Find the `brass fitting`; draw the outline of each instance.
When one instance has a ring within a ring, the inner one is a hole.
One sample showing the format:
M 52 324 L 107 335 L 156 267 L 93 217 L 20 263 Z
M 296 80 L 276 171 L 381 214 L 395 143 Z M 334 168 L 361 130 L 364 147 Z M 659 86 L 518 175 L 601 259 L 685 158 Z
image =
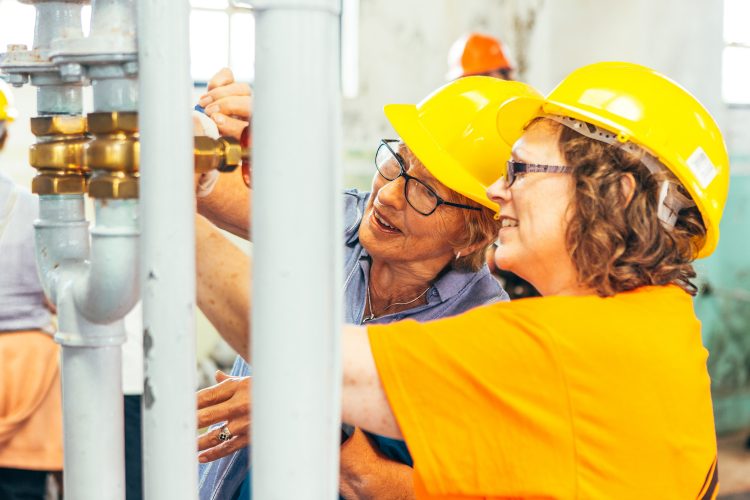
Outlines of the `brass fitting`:
M 86 177 L 87 171 L 84 165 L 84 150 L 88 140 L 85 136 L 86 128 L 86 119 L 82 116 L 73 116 L 57 115 L 49 116 L 35 117 L 31 119 L 31 130 L 34 136 L 46 138 L 31 146 L 29 152 L 30 165 L 38 170 L 39 174 L 32 180 L 32 192 L 42 195 L 67 194 L 83 194 L 86 190 Z
M 90 180 L 88 186 L 89 197 L 103 199 L 127 199 L 138 198 L 139 194 L 139 173 L 128 173 L 117 171 L 97 171 Z
M 205 173 L 215 169 L 224 172 L 232 172 L 242 163 L 243 157 L 243 150 L 238 141 L 230 137 L 221 137 L 215 140 L 205 136 L 198 136 L 194 138 L 194 151 L 195 173 Z
M 84 135 L 87 129 L 87 122 L 85 117 L 80 115 L 57 115 L 53 116 L 44 116 L 31 118 L 31 131 L 35 136 Z
M 139 149 L 138 116 L 136 112 L 98 112 L 88 114 L 88 132 L 94 136 L 86 147 L 84 162 L 90 170 L 104 170 L 136 173 L 139 169 Z

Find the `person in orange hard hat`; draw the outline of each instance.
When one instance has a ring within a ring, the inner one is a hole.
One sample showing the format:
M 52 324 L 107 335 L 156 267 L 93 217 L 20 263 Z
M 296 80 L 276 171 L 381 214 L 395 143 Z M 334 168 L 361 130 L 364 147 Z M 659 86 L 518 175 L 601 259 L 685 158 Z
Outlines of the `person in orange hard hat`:
M 0 499 L 12 499 L 44 500 L 48 475 L 58 476 L 63 467 L 62 410 L 59 359 L 59 346 L 53 341 L 50 314 L 36 270 L 33 223 L 38 213 L 38 202 L 36 196 L 17 185 L 0 171 Z M 17 117 L 8 86 L 0 80 L 0 150 L 8 137 L 7 125 Z
M 449 51 L 448 58 L 449 70 L 446 77 L 449 81 L 466 76 L 479 75 L 499 78 L 512 81 L 514 68 L 507 53 L 502 44 L 498 39 L 491 36 L 479 33 L 469 33 L 461 37 L 454 42 Z
M 486 192 L 498 204 L 501 227 L 494 261 L 530 281 L 543 296 L 482 306 L 454 317 L 423 323 L 408 320 L 385 325 L 343 326 L 342 421 L 373 433 L 405 439 L 414 461 L 415 498 L 434 499 L 715 499 L 718 491 L 717 452 L 707 359 L 691 297 L 696 294 L 694 260 L 711 254 L 716 247 L 729 184 L 729 161 L 722 134 L 708 111 L 688 91 L 658 72 L 636 64 L 611 62 L 588 65 L 569 74 L 549 95 L 513 95 L 497 106 L 496 123 L 500 137 L 514 148 L 499 178 Z M 243 293 L 252 312 L 252 301 L 244 281 L 236 279 L 215 302 L 226 305 L 235 294 Z M 248 311 L 234 313 L 242 331 L 252 333 Z M 225 267 L 215 279 L 230 284 L 235 270 Z

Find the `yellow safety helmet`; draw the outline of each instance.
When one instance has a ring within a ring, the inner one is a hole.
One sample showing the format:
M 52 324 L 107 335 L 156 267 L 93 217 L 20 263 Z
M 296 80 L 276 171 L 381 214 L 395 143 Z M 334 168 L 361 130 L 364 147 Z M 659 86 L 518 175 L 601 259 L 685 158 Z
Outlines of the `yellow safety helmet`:
M 499 206 L 487 197 L 486 189 L 502 175 L 510 155 L 510 146 L 501 139 L 496 124 L 497 109 L 507 100 L 521 96 L 540 100 L 544 97 L 530 86 L 520 82 L 511 82 L 483 76 L 472 76 L 453 81 L 438 89 L 417 104 L 391 104 L 384 107 L 385 114 L 393 127 L 404 142 L 436 179 L 449 188 L 482 205 L 497 211 Z
M 9 86 L 2 80 L 0 80 L 0 121 L 5 121 L 12 122 L 17 116 L 17 111 L 13 106 L 13 97 Z
M 729 180 L 729 162 L 726 147 L 721 133 L 713 118 L 698 100 L 678 84 L 656 71 L 636 64 L 620 62 L 601 62 L 577 69 L 568 76 L 545 98 L 521 98 L 504 104 L 498 112 L 497 125 L 500 134 L 507 143 L 511 144 L 520 137 L 525 126 L 533 117 L 548 114 L 569 117 L 587 122 L 614 133 L 621 143 L 632 143 L 644 148 L 653 155 L 677 177 L 691 196 L 702 216 L 707 232 L 705 239 L 699 243 L 697 258 L 708 256 L 715 250 L 719 237 L 719 225 L 727 196 Z

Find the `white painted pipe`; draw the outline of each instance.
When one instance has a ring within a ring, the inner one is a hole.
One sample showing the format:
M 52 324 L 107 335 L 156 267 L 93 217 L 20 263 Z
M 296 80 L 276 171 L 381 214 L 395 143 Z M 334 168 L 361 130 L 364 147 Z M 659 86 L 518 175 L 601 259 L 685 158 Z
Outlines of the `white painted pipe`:
M 189 57 L 189 2 L 166 2 L 162 0 L 138 0 L 140 162 L 141 170 L 140 190 L 142 213 L 142 288 L 144 323 L 144 344 L 143 449 L 145 497 L 149 500 L 179 499 L 188 500 L 197 498 L 195 325 L 195 275 L 193 157 L 192 151 L 191 88 Z
M 254 134 L 253 265 L 252 366 L 254 372 L 252 434 L 253 497 L 259 499 L 336 499 L 338 488 L 338 454 L 340 435 L 340 325 L 342 321 L 342 220 L 339 147 L 340 131 L 339 29 L 340 1 L 333 0 L 252 1 L 256 14 L 256 70 L 253 127 Z
M 137 223 L 132 203 L 114 202 L 110 210 L 99 210 L 93 254 L 89 256 L 88 224 L 84 217 L 83 195 L 42 195 L 40 199 L 40 218 L 35 222 L 37 260 L 40 276 L 45 290 L 56 305 L 58 314 L 58 332 L 55 338 L 63 347 L 62 364 L 64 445 L 65 497 L 83 500 L 124 500 L 124 484 L 123 403 L 121 389 L 121 348 L 125 335 L 121 317 L 136 303 L 138 287 L 125 280 L 111 274 L 124 263 L 137 269 L 137 260 L 124 262 L 108 258 L 109 254 L 120 256 L 129 251 L 131 255 L 137 255 L 134 249 L 138 242 Z M 99 293 L 110 303 L 93 306 L 98 299 L 76 291 L 80 289 Z M 81 303 L 81 296 L 92 303 Z
M 133 307 L 138 300 L 140 294 L 139 265 L 138 200 L 95 200 L 96 224 L 92 230 L 91 259 L 86 271 L 77 277 L 75 292 L 76 302 L 80 311 L 88 320 L 98 323 L 110 323 L 124 317 Z

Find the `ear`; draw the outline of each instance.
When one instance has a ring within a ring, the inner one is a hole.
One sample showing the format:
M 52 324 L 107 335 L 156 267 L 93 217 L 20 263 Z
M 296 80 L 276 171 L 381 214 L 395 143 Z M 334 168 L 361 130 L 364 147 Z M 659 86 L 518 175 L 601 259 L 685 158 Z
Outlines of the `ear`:
M 632 173 L 626 172 L 620 179 L 620 186 L 622 194 L 625 200 L 625 206 L 628 206 L 633 199 L 636 187 L 636 182 L 634 177 Z

